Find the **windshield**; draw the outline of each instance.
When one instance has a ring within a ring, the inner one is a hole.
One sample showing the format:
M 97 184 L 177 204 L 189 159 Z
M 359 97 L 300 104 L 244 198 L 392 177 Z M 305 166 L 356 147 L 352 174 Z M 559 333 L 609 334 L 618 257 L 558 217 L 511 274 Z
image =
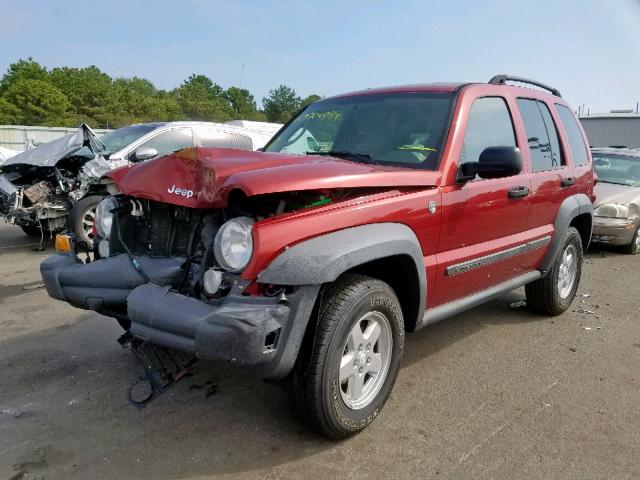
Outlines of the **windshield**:
M 158 124 L 154 125 L 134 125 L 121 128 L 108 133 L 100 137 L 100 141 L 105 145 L 105 149 L 100 152 L 103 156 L 107 156 L 124 148 L 148 133 L 158 128 Z M 93 157 L 93 154 L 88 147 L 83 147 L 73 155 L 79 156 Z
M 264 151 L 308 155 L 328 155 L 359 162 L 411 167 L 432 170 L 437 168 L 441 150 L 448 126 L 453 95 L 437 93 L 397 93 L 393 94 L 367 94 L 321 101 L 310 105 L 300 114 L 266 147 Z
M 594 168 L 600 182 L 627 185 L 640 187 L 640 158 L 619 155 L 603 154 L 592 152 L 593 162 Z

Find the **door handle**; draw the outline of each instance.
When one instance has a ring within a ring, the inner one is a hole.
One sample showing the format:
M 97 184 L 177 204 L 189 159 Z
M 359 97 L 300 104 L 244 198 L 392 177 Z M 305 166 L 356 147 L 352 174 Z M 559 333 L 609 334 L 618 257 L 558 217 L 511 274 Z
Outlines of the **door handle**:
M 526 197 L 529 193 L 529 188 L 525 186 L 518 186 L 511 188 L 508 192 L 508 197 L 511 198 L 517 198 Z
M 572 177 L 566 177 L 561 180 L 561 186 L 564 187 L 569 187 L 574 185 L 575 183 L 575 179 Z

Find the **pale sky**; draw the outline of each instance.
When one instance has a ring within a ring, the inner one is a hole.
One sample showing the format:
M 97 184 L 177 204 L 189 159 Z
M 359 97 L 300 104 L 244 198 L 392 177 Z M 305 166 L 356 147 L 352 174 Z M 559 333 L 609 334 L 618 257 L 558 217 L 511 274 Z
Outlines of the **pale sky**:
M 0 0 L 0 71 L 4 72 L 11 62 L 30 56 L 47 67 L 96 65 L 111 76 L 136 76 L 148 78 L 159 88 L 172 89 L 192 73 L 203 73 L 224 87 L 240 84 L 243 63 L 242 87 L 250 89 L 258 101 L 279 83 L 291 86 L 302 96 L 315 93 L 326 96 L 368 87 L 439 81 L 486 81 L 497 72 L 530 77 L 558 88 L 576 109 L 584 103 L 592 112 L 635 107 L 640 98 L 640 0 L 543 0 L 535 1 L 501 0 L 482 1 L 406 0 L 384 1 L 344 0 L 305 1 L 301 0 L 153 1 L 139 0 L 90 1 Z

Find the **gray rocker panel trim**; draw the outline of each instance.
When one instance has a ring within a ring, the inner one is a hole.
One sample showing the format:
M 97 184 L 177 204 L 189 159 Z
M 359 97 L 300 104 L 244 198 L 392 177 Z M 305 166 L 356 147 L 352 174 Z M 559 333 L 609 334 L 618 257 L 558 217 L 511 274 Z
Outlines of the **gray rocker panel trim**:
M 527 284 L 540 278 L 541 274 L 538 270 L 534 270 L 494 286 L 471 295 L 427 310 L 422 319 L 416 326 L 416 330 L 475 307 L 503 294 Z
M 585 194 L 575 194 L 565 199 L 562 203 L 560 207 L 554 224 L 555 232 L 546 255 L 540 267 L 541 272 L 545 275 L 549 272 L 554 263 L 560 249 L 565 238 L 565 234 L 570 225 L 572 220 L 579 215 L 587 213 L 593 214 L 593 207 L 591 202 Z M 587 245 L 583 246 L 586 250 Z
M 394 223 L 378 223 L 353 227 L 312 238 L 295 245 L 281 253 L 258 277 L 258 282 L 285 285 L 311 285 L 332 282 L 347 270 L 371 261 L 397 255 L 408 255 L 414 260 L 420 284 L 420 307 L 419 312 L 421 317 L 425 307 L 427 282 L 424 261 L 420 244 L 413 230 L 404 224 Z

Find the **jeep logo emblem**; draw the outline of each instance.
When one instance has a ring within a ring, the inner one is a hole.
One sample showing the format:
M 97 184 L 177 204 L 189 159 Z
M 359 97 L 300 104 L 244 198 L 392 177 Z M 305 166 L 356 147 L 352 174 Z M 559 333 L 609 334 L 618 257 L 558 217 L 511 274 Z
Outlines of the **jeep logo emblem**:
M 194 192 L 192 190 L 176 187 L 176 185 L 171 185 L 173 186 L 168 189 L 168 193 L 169 193 L 185 197 L 185 198 L 189 198 L 193 197 Z

